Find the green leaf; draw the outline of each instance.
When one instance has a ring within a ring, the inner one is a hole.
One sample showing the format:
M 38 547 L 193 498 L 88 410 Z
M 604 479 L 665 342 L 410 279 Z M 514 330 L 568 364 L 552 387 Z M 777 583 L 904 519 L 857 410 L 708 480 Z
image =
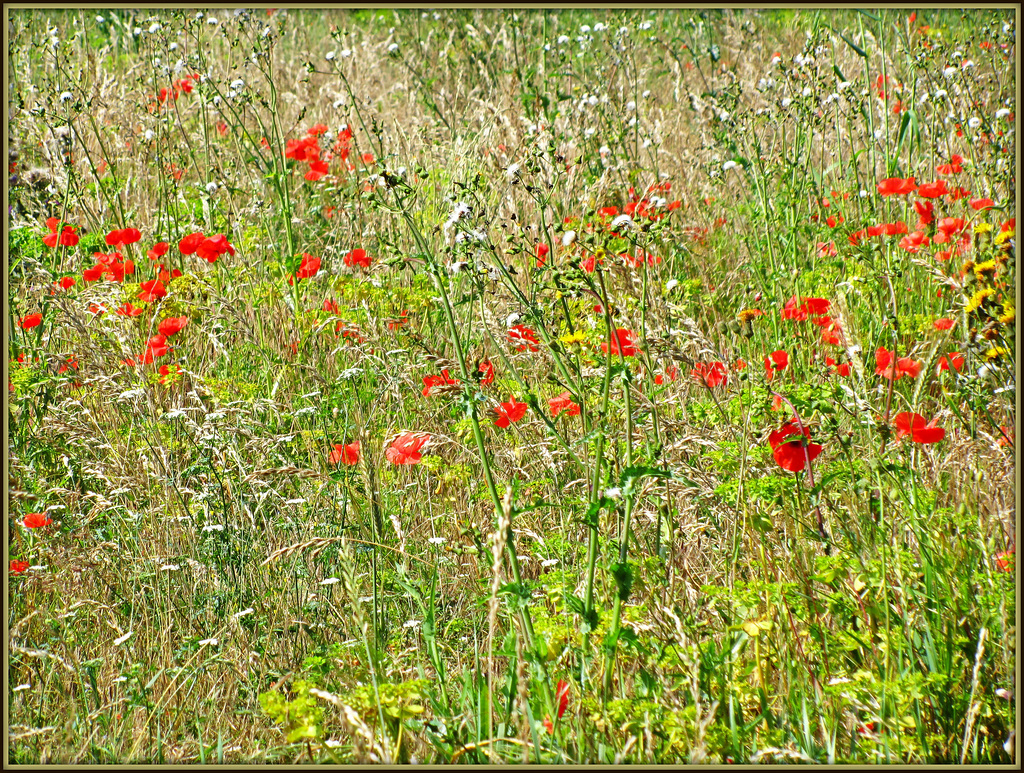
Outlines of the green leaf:
M 666 469 L 640 465 L 634 465 L 623 470 L 620 480 L 620 486 L 624 496 L 632 496 L 635 482 L 641 478 L 647 476 L 665 478 L 671 479 L 673 476 L 671 471 Z
M 854 43 L 843 33 L 833 28 L 833 31 L 837 33 L 859 56 L 865 59 L 869 58 L 867 53 L 861 48 Z

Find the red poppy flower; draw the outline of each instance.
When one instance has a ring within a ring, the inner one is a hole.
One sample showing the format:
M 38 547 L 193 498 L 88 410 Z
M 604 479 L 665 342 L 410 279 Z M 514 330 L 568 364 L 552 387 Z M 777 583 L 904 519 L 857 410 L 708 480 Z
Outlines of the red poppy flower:
M 363 162 L 367 165 L 371 165 L 375 163 L 375 156 L 371 153 L 364 153 L 361 157 Z
M 541 268 L 546 262 L 547 257 L 551 251 L 548 244 L 538 243 L 535 250 L 536 258 L 536 267 Z
M 944 319 L 939 319 L 934 322 L 934 329 L 942 331 L 951 329 L 955 326 L 955 321 L 947 318 L 942 318 Z
M 431 437 L 428 433 L 403 432 L 392 442 L 385 452 L 385 456 L 388 461 L 394 464 L 406 465 L 417 464 L 421 461 L 424 447 L 430 441 Z
M 979 211 L 991 208 L 995 206 L 995 202 L 990 198 L 979 198 L 977 199 L 972 199 L 969 203 L 972 209 Z
M 363 248 L 357 248 L 348 252 L 345 256 L 343 261 L 345 265 L 350 267 L 359 266 L 369 270 L 372 259 Z
M 954 217 L 948 217 L 940 219 L 936 225 L 936 229 L 947 237 L 947 238 L 956 235 L 965 231 L 969 224 L 964 218 Z M 937 237 L 935 242 L 939 243 Z
M 821 338 L 822 342 L 831 345 L 843 345 L 842 330 L 838 322 L 829 319 L 827 324 L 822 326 Z
M 35 313 L 24 316 L 19 322 L 18 326 L 26 330 L 34 328 L 40 325 L 43 317 L 42 313 Z
M 320 155 L 320 150 L 317 138 L 314 136 L 308 136 L 301 139 L 289 139 L 286 143 L 285 157 L 300 162 L 310 162 L 318 160 Z
M 129 302 L 125 302 L 122 306 L 116 309 L 115 313 L 121 316 L 130 316 L 132 317 L 141 315 L 144 311 L 144 309 L 135 307 Z
M 879 194 L 884 196 L 912 194 L 917 187 L 915 179 L 913 176 L 905 179 L 901 178 L 887 178 L 878 183 L 877 188 Z
M 777 372 L 781 372 L 787 368 L 789 363 L 788 354 L 782 350 L 777 350 L 764 358 L 765 375 L 767 380 L 772 380 Z
M 307 253 L 303 253 L 302 260 L 299 267 L 294 274 L 294 278 L 298 279 L 306 279 L 314 277 L 318 272 L 322 263 L 321 258 L 313 256 Z M 289 284 L 293 284 L 295 279 L 288 277 Z
M 347 445 L 337 444 L 333 445 L 333 450 L 329 457 L 329 462 L 331 465 L 341 463 L 348 466 L 355 465 L 359 459 L 359 455 L 360 443 L 357 441 Z
M 32 528 L 32 529 L 44 527 L 52 523 L 52 519 L 45 513 L 28 513 L 23 520 L 23 525 L 27 528 Z
M 836 374 L 842 377 L 848 377 L 851 372 L 851 367 L 849 363 L 845 363 L 839 364 L 834 358 L 826 356 L 826 365 L 835 370 Z
M 307 181 L 317 181 L 326 175 L 329 170 L 328 164 L 325 161 L 317 160 L 310 163 L 310 168 L 304 177 Z
M 894 367 L 892 363 L 894 352 L 881 347 L 876 350 L 876 375 L 880 375 L 890 379 L 900 380 L 905 374 L 915 379 L 920 371 L 921 363 L 906 357 L 899 357 Z
M 488 359 L 478 364 L 477 372 L 480 374 L 479 383 L 483 385 L 491 384 L 494 380 L 495 376 L 495 370 L 493 365 Z
M 440 376 L 428 376 L 423 378 L 424 388 L 422 394 L 429 397 L 433 387 L 439 386 L 460 384 L 459 380 L 449 377 L 449 370 L 445 369 Z
M 158 334 L 147 340 L 147 347 L 143 361 L 147 363 L 152 362 L 153 358 L 159 358 L 167 355 L 170 349 L 167 345 L 166 335 Z
M 493 423 L 500 428 L 507 428 L 510 423 L 514 423 L 519 421 L 525 416 L 528 406 L 526 403 L 521 403 L 517 402 L 514 396 L 510 396 L 510 401 L 500 404 L 496 410 L 497 417 Z
M 556 417 L 564 411 L 570 416 L 575 416 L 580 414 L 580 406 L 573 401 L 569 391 L 565 391 L 557 396 L 548 400 L 552 412 L 552 416 Z
M 897 440 L 909 435 L 914 443 L 927 444 L 941 441 L 945 436 L 945 430 L 935 426 L 937 419 L 927 422 L 925 418 L 919 414 L 908 412 L 903 412 L 896 415 L 893 422 L 897 430 Z
M 66 276 L 57 281 L 56 285 L 62 289 L 67 290 L 76 284 L 76 280 L 72 277 Z
M 188 324 L 189 320 L 185 315 L 181 317 L 172 317 L 166 318 L 159 323 L 158 329 L 159 333 L 165 336 L 175 335 L 179 332 Z
M 13 575 L 19 575 L 25 573 L 28 569 L 30 565 L 28 561 L 11 560 L 9 563 L 9 573 Z
M 679 370 L 675 365 L 670 365 L 666 367 L 664 375 L 660 374 L 656 375 L 654 380 L 656 384 L 661 385 L 664 383 L 665 378 L 672 382 L 677 380 L 679 376 Z
M 636 335 L 633 331 L 622 328 L 618 328 L 614 332 L 611 342 L 611 351 L 609 352 L 609 343 L 602 343 L 601 348 L 604 353 L 614 355 L 621 354 L 622 357 L 635 357 L 638 353 Z
M 910 253 L 916 253 L 930 244 L 930 239 L 923 231 L 917 231 L 904 237 L 899 243 L 900 247 Z
M 151 260 L 155 261 L 167 254 L 170 245 L 166 242 L 158 242 L 149 250 L 147 250 L 147 257 Z
M 962 168 L 963 158 L 957 154 L 953 154 L 950 159 L 950 163 L 937 165 L 936 168 L 936 172 L 941 175 L 948 175 L 962 173 Z
M 159 279 L 155 279 L 140 284 L 141 291 L 138 296 L 138 299 L 144 302 L 152 302 L 167 295 L 166 289 Z
M 1012 572 L 1015 552 L 1015 545 L 1008 550 L 1001 552 L 994 557 L 997 568 L 1001 571 L 1006 572 Z
M 519 324 L 512 327 L 508 332 L 508 339 L 511 345 L 519 352 L 524 352 L 528 350 L 536 353 L 539 349 L 539 340 L 534 330 L 524 325 Z
M 818 257 L 822 258 L 835 257 L 838 255 L 838 251 L 834 241 L 829 242 L 817 242 Z
M 709 363 L 696 363 L 691 374 L 695 380 L 711 388 L 727 383 L 728 372 L 724 363 L 720 361 Z
M 60 218 L 52 217 L 47 219 L 46 224 L 51 232 L 43 237 L 43 241 L 46 246 L 53 248 L 58 245 L 71 247 L 76 246 L 79 242 L 79 238 L 74 227 L 65 224 L 58 234 L 57 229 L 61 224 Z
M 184 255 L 190 255 L 195 253 L 206 237 L 201 232 L 194 232 L 182 238 L 179 242 L 179 251 Z
M 105 240 L 108 246 L 120 245 L 121 244 L 126 245 L 138 242 L 141 238 L 141 233 L 138 229 L 132 228 L 128 228 L 111 231 L 107 234 Z
M 806 467 L 808 460 L 812 461 L 818 457 L 823 449 L 821 445 L 809 442 L 810 434 L 810 428 L 804 427 L 802 435 L 796 422 L 791 420 L 769 435 L 769 443 L 773 451 L 773 456 L 778 464 L 785 470 L 793 472 L 800 472 Z M 798 437 L 794 440 L 785 440 L 793 435 Z
M 821 315 L 826 313 L 830 307 L 830 301 L 822 298 L 803 298 L 802 302 L 798 302 L 797 296 L 794 295 L 785 305 L 781 312 L 782 319 L 791 319 L 799 321 L 804 321 L 808 319 L 809 315 Z
M 905 222 L 901 221 L 896 221 L 898 222 L 884 224 L 882 227 L 882 231 L 885 236 L 891 236 L 908 233 L 908 228 Z
M 234 247 L 228 242 L 227 237 L 223 234 L 218 234 L 212 237 L 205 238 L 200 242 L 195 251 L 196 255 L 201 258 L 212 264 L 223 254 L 227 253 L 233 256 L 235 253 Z
M 920 230 L 934 222 L 934 204 L 928 200 L 920 200 L 914 202 L 914 206 L 919 216 L 918 229 Z
M 924 198 L 937 198 L 950 193 L 945 180 L 939 180 L 934 182 L 922 184 L 918 189 L 918 195 Z
M 951 367 L 957 372 L 961 371 L 965 362 L 965 356 L 958 352 L 952 352 L 948 356 L 943 356 L 939 359 L 937 367 L 937 374 L 949 369 Z

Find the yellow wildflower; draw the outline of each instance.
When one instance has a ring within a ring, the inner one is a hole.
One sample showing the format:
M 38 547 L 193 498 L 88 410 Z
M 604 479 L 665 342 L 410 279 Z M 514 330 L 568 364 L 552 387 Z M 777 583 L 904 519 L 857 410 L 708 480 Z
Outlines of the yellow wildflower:
M 997 262 L 994 260 L 988 260 L 974 265 L 973 270 L 977 278 L 980 280 L 984 278 L 986 273 L 990 273 L 994 274 L 997 268 Z
M 994 242 L 997 245 L 1001 245 L 1009 240 L 1014 237 L 1014 230 L 1009 230 L 1007 231 L 1003 231 L 995 237 Z
M 1005 302 L 1003 306 L 1003 314 L 998 319 L 999 322 L 1005 325 L 1011 324 L 1015 324 L 1015 305 L 1011 302 Z
M 762 310 L 754 308 L 744 309 L 737 314 L 737 317 L 741 323 L 747 324 L 753 319 L 764 314 Z
M 986 360 L 991 361 L 999 358 L 1004 355 L 1008 354 L 1008 350 L 1002 347 L 992 347 L 985 352 L 984 356 Z
M 969 314 L 977 310 L 987 299 L 995 294 L 995 290 L 992 288 L 985 288 L 973 294 L 965 308 L 965 312 Z
M 586 335 L 581 331 L 578 331 L 561 336 L 559 340 L 566 346 L 571 346 L 575 344 L 582 344 L 586 342 Z
M 978 223 L 974 228 L 974 233 L 978 234 L 987 233 L 993 230 L 993 226 L 989 223 Z

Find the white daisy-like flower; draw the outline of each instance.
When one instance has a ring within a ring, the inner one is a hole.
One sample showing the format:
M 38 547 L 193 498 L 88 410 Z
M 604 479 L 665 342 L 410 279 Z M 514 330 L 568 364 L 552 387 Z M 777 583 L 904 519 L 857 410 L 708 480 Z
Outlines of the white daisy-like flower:
M 723 171 L 728 171 L 736 168 L 739 165 L 733 160 L 727 160 L 722 166 Z
M 334 51 L 330 51 L 325 54 L 325 58 L 329 61 L 333 60 L 336 56 L 336 52 Z

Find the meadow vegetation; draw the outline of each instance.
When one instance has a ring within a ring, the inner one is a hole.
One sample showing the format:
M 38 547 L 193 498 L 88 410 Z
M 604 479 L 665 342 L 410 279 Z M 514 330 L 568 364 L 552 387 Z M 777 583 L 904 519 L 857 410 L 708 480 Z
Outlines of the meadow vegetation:
M 9 10 L 8 423 L 8 763 L 412 762 L 433 763 L 1009 763 L 1015 760 L 1016 15 L 1011 8 L 967 11 L 215 10 Z

